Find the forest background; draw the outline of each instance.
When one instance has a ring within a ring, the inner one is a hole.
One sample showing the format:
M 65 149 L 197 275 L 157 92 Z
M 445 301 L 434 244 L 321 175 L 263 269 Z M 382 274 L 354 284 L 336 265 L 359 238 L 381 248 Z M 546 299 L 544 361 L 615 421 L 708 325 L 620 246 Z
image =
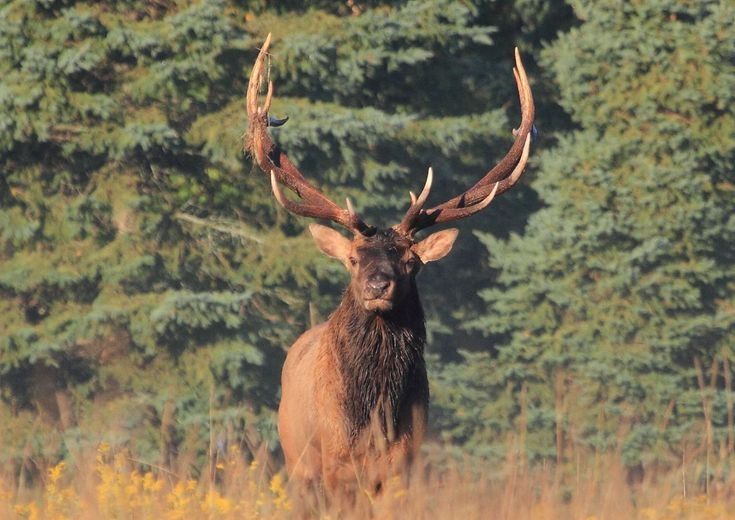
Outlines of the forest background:
M 396 222 L 431 164 L 435 170 L 435 197 L 447 197 L 465 189 L 507 151 L 520 115 L 511 69 L 514 45 L 520 47 L 536 97 L 538 137 L 522 184 L 466 223 L 450 258 L 426 268 L 418 280 L 428 320 L 432 429 L 427 450 L 438 462 L 456 454 L 495 462 L 512 457 L 526 465 L 575 465 L 574 454 L 614 453 L 631 474 L 678 465 L 692 451 L 730 463 L 735 449 L 735 168 L 735 4 L 729 1 L 613 0 L 423 1 L 103 1 L 3 1 L 0 19 L 0 469 L 21 483 L 104 442 L 162 467 L 188 472 L 228 445 L 278 450 L 274 419 L 285 348 L 314 321 L 324 319 L 335 306 L 348 279 L 341 266 L 317 252 L 301 219 L 293 218 L 275 204 L 266 178 L 242 152 L 245 85 L 258 48 L 269 31 L 274 36 L 271 76 L 277 86 L 272 114 L 291 118 L 275 135 L 298 165 L 336 201 L 349 196 L 367 221 L 386 226 Z

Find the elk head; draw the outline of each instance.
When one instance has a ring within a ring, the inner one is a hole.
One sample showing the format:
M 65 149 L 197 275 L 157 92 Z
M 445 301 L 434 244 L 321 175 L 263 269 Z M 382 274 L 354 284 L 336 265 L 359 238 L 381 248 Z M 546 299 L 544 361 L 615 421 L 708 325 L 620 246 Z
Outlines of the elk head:
M 350 288 L 356 301 L 361 302 L 365 310 L 376 312 L 388 312 L 401 302 L 414 286 L 414 278 L 423 264 L 442 258 L 450 251 L 458 232 L 456 228 L 440 231 L 419 242 L 414 242 L 411 238 L 399 233 L 393 228 L 378 230 L 369 235 L 356 234 L 351 240 L 330 228 L 312 223 L 309 227 L 316 244 L 324 253 L 341 261 L 351 274 Z
M 534 103 L 526 74 L 517 48 L 515 52 L 516 66 L 513 70 L 519 94 L 522 118 L 514 143 L 504 158 L 467 191 L 429 209 L 424 208 L 432 186 L 433 173 L 430 167 L 424 187 L 419 196 L 410 193 L 411 203 L 401 222 L 385 230 L 379 230 L 365 223 L 354 210 L 348 198 L 343 209 L 312 185 L 272 140 L 267 130 L 267 126 L 279 126 L 285 122 L 268 116 L 274 86 L 269 80 L 266 97 L 262 107 L 258 102 L 258 93 L 264 80 L 265 63 L 271 38 L 269 33 L 254 65 L 247 90 L 247 110 L 250 124 L 244 146 L 255 158 L 260 168 L 270 176 L 273 193 L 278 202 L 295 215 L 331 220 L 352 232 L 353 238 L 349 239 L 329 227 L 312 224 L 310 230 L 319 248 L 326 254 L 343 262 L 353 278 L 350 287 L 356 300 L 369 312 L 387 312 L 396 307 L 414 286 L 415 276 L 422 265 L 442 258 L 449 253 L 458 233 L 457 229 L 448 229 L 436 232 L 417 242 L 414 233 L 434 225 L 462 219 L 480 211 L 489 205 L 494 197 L 510 189 L 520 178 L 528 160 L 534 117 Z M 289 199 L 283 193 L 281 184 L 294 192 L 300 200 Z

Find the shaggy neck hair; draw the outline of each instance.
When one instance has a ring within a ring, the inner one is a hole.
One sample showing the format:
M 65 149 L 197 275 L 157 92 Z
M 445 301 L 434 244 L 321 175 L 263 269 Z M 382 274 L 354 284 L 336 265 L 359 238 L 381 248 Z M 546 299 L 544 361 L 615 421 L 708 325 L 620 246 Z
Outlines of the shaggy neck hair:
M 347 421 L 346 425 L 350 441 L 354 443 L 376 412 L 384 434 L 389 430 L 395 432 L 405 397 L 413 390 L 417 369 L 424 366 L 423 355 L 426 336 L 423 311 L 413 279 L 409 291 L 395 309 L 385 313 L 367 312 L 348 288 L 340 305 L 332 316 L 330 328 L 334 353 L 345 387 L 343 406 Z M 390 409 L 390 418 L 385 415 Z

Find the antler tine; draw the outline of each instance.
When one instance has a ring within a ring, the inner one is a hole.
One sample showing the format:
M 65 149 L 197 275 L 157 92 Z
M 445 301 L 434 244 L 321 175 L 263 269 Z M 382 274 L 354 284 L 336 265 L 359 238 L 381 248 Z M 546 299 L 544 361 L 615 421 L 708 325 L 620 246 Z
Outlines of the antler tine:
M 518 164 L 512 173 L 507 178 L 493 184 L 491 191 L 487 197 L 479 202 L 473 205 L 457 208 L 450 208 L 442 209 L 433 222 L 435 224 L 457 220 L 470 216 L 484 209 L 491 203 L 495 196 L 502 194 L 513 186 L 520 177 L 526 165 L 530 150 L 531 137 L 529 135 L 526 140 L 521 158 Z M 432 209 L 425 212 L 430 218 L 435 210 Z
M 517 87 L 521 109 L 521 123 L 517 131 L 514 131 L 515 141 L 506 155 L 473 186 L 461 194 L 445 202 L 427 210 L 420 210 L 414 219 L 409 234 L 438 223 L 454 221 L 476 213 L 487 206 L 494 197 L 508 190 L 517 182 L 525 168 L 529 156 L 535 111 L 532 92 L 518 49 L 515 48 L 515 65 L 513 72 Z
M 271 42 L 270 33 L 261 48 L 252 70 L 247 89 L 246 105 L 249 121 L 249 126 L 244 143 L 245 150 L 253 156 L 263 172 L 270 176 L 274 195 L 279 203 L 292 213 L 303 216 L 330 220 L 343 226 L 355 233 L 370 234 L 373 228 L 365 224 L 351 207 L 347 209 L 341 208 L 308 182 L 304 176 L 281 149 L 273 142 L 268 132 L 269 120 L 268 114 L 273 96 L 273 83 L 269 80 L 266 97 L 262 108 L 258 103 L 259 90 L 264 80 L 265 62 Z M 280 185 L 285 186 L 297 194 L 301 200 L 288 200 L 280 189 Z
M 317 218 L 324 218 L 323 214 L 323 210 L 320 206 L 315 206 L 302 203 L 297 203 L 292 201 L 285 196 L 276 177 L 275 171 L 271 171 L 270 177 L 271 181 L 271 186 L 274 196 L 280 205 L 289 211 L 298 215 Z
M 353 206 L 350 197 L 346 198 L 346 205 L 348 213 L 351 217 L 357 216 Z
M 263 77 L 262 71 L 271 41 L 271 34 L 269 33 L 259 52 L 255 62 L 249 79 L 246 98 L 246 105 L 249 118 L 252 119 L 261 112 L 258 107 L 258 92 L 260 88 L 260 83 Z
M 432 167 L 429 167 L 426 180 L 424 187 L 417 198 L 413 192 L 410 192 L 411 204 L 404 217 L 400 223 L 393 228 L 401 233 L 408 235 L 412 234 L 413 226 L 423 207 L 429 195 L 433 181 L 433 171 Z
M 442 221 L 446 221 L 458 220 L 469 216 L 480 211 L 489 205 L 495 197 L 500 185 L 500 181 L 499 183 L 494 183 L 490 194 L 477 204 L 471 206 L 458 208 L 444 209 L 441 214 L 446 219 Z
M 526 138 L 520 160 L 509 176 L 497 183 L 499 186 L 499 195 L 511 188 L 520 178 L 526 166 L 530 153 L 531 135 L 529 134 Z
M 268 88 L 265 101 L 261 110 L 262 112 L 267 114 L 269 112 L 272 100 L 273 92 L 273 82 L 269 80 L 268 84 Z

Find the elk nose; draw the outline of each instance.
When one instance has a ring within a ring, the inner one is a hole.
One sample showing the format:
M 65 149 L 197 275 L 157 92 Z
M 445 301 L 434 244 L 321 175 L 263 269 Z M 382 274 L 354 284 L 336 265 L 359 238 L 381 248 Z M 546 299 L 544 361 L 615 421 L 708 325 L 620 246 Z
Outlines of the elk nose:
M 368 278 L 366 286 L 369 299 L 370 298 L 377 298 L 384 294 L 392 282 L 392 277 L 386 273 L 379 272 L 372 275 Z

